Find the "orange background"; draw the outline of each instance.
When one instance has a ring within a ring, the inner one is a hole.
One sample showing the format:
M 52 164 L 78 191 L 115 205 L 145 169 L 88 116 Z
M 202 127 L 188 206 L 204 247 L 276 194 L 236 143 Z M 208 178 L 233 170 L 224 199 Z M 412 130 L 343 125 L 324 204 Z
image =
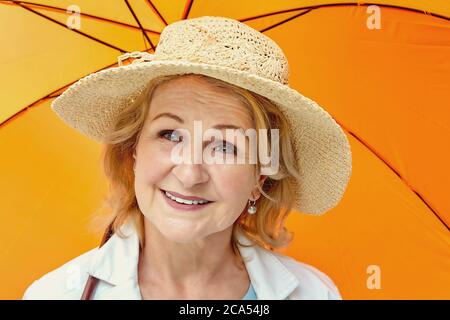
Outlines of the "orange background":
M 243 21 L 265 34 L 275 40 L 287 55 L 291 69 L 290 85 L 318 102 L 342 125 L 350 141 L 353 155 L 353 173 L 342 202 L 324 216 L 317 217 L 294 213 L 288 218 L 288 226 L 297 236 L 285 253 L 317 267 L 333 278 L 345 299 L 450 299 L 450 259 L 449 244 L 450 202 L 448 198 L 450 151 L 450 21 L 450 5 L 448 1 L 406 1 L 373 1 L 398 7 L 381 6 L 381 30 L 369 30 L 365 24 L 369 15 L 364 5 L 331 6 L 321 7 L 287 21 L 305 10 L 308 5 L 332 3 L 328 1 L 303 1 L 301 9 L 297 1 L 268 1 L 256 6 L 254 1 L 227 1 L 225 5 L 215 1 L 177 1 L 152 1 L 163 19 L 153 9 L 143 5 L 144 1 L 131 1 L 150 40 L 156 45 L 159 34 L 165 24 L 178 20 L 188 11 L 188 18 L 206 15 L 220 15 L 242 20 L 268 13 L 273 15 Z M 18 299 L 32 281 L 98 244 L 101 235 L 92 231 L 88 223 L 106 190 L 100 170 L 100 146 L 63 124 L 49 108 L 57 91 L 85 75 L 113 64 L 121 52 L 39 16 L 35 11 L 62 22 L 68 18 L 65 9 L 72 1 L 35 1 L 40 4 L 59 6 L 64 11 L 22 4 L 34 12 L 7 1 L 0 1 L 0 41 L 1 45 L 0 106 L 0 216 L 2 223 L 0 259 L 0 299 Z M 100 1 L 76 1 L 83 13 L 116 20 L 119 24 L 109 23 L 87 16 L 81 16 L 82 31 L 126 51 L 151 49 L 149 43 L 145 44 L 140 29 L 121 1 L 107 7 Z M 381 289 L 369 289 L 367 268 L 373 265 L 380 267 Z

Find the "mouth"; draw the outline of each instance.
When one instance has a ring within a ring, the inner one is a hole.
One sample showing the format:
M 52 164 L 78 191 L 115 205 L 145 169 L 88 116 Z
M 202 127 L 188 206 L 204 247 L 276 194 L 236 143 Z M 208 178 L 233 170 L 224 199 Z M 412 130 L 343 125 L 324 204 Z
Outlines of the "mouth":
M 166 190 L 160 189 L 161 193 L 168 204 L 172 207 L 176 209 L 189 211 L 198 210 L 202 209 L 214 202 L 198 198 L 198 200 L 189 200 L 177 197 L 172 194 Z

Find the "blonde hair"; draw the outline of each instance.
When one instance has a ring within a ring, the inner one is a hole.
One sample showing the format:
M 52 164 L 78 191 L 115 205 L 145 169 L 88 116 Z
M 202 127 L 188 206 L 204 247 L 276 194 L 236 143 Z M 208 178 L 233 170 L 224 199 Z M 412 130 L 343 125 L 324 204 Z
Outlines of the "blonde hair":
M 268 148 L 270 152 L 270 129 L 279 129 L 279 169 L 276 175 L 268 176 L 261 187 L 258 180 L 261 170 L 259 163 L 255 165 L 256 179 L 255 183 L 262 195 L 255 203 L 258 209 L 256 214 L 250 216 L 245 209 L 233 225 L 231 244 L 235 255 L 239 261 L 240 254 L 237 245 L 246 246 L 238 242 L 237 233 L 241 232 L 251 240 L 252 246 L 256 244 L 270 250 L 275 250 L 289 245 L 294 235 L 284 227 L 285 220 L 292 209 L 294 201 L 294 187 L 288 178 L 293 177 L 297 179 L 299 175 L 295 163 L 294 153 L 289 135 L 288 123 L 284 115 L 274 103 L 266 98 L 253 92 L 211 77 L 195 74 L 209 83 L 215 87 L 230 92 L 247 106 L 253 118 L 256 132 L 260 129 L 267 129 L 268 135 Z M 117 115 L 116 121 L 108 136 L 102 152 L 103 169 L 108 182 L 109 192 L 105 198 L 102 207 L 107 208 L 108 216 L 107 221 L 112 231 L 122 237 L 120 227 L 129 219 L 133 220 L 139 235 L 140 247 L 144 247 L 144 217 L 138 206 L 134 189 L 133 154 L 148 112 L 153 93 L 158 86 L 173 79 L 194 74 L 162 76 L 150 81 L 143 92 L 134 101 Z

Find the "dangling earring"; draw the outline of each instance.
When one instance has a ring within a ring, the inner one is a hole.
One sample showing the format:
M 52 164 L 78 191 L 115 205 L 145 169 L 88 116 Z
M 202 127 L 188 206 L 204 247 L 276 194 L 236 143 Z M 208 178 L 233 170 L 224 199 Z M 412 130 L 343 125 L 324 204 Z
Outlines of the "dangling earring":
M 256 213 L 257 209 L 256 205 L 256 201 L 252 200 L 249 200 L 248 204 L 249 204 L 248 210 L 247 208 L 248 213 L 252 215 Z

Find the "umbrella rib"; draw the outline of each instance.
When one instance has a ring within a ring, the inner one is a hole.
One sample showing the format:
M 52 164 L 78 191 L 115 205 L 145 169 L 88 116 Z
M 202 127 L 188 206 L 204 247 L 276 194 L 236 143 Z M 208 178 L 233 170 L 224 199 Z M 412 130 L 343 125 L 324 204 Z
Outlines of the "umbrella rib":
M 128 1 L 129 0 L 124 0 L 132 15 L 139 26 L 139 29 L 140 27 L 142 33 L 149 43 L 153 51 L 155 51 L 155 47 L 151 40 L 149 38 L 145 31 L 131 6 Z
M 247 18 L 239 19 L 240 22 L 245 22 L 262 18 L 269 17 L 275 15 L 286 13 L 293 12 L 297 11 L 311 9 L 306 7 L 304 8 L 295 8 L 277 11 L 263 14 L 249 17 Z M 313 9 L 315 8 L 310 8 Z
M 102 44 L 111 48 L 120 51 L 121 53 L 128 52 L 125 50 L 117 47 L 104 41 L 87 34 L 78 30 L 69 28 L 64 24 L 54 19 L 34 10 L 20 3 L 18 3 L 18 5 L 27 10 L 50 21 L 55 23 L 69 30 L 77 33 L 90 39 Z
M 253 16 L 247 18 L 239 19 L 240 22 L 244 22 L 261 18 L 279 14 L 295 11 L 301 10 L 316 9 L 324 7 L 330 7 L 351 6 L 361 6 L 376 5 L 381 7 L 385 7 L 403 10 L 415 12 L 424 14 L 443 19 L 450 20 L 450 18 L 439 14 L 430 12 L 423 10 L 412 8 L 394 5 L 383 4 L 359 3 L 328 3 L 330 4 L 315 5 L 295 8 L 277 11 L 271 13 L 267 13 L 259 15 Z
M 296 18 L 304 15 L 308 13 L 314 9 L 308 9 L 308 10 L 301 12 L 300 13 L 295 15 L 291 17 L 281 21 L 271 26 L 265 28 L 259 31 L 262 33 L 263 33 L 269 30 L 292 20 Z
M 147 0 L 146 3 L 151 6 L 152 9 L 158 16 L 167 27 L 168 23 L 167 22 L 164 18 L 151 1 L 152 0 Z
M 352 136 L 363 145 L 389 168 L 395 173 L 402 182 L 406 184 L 409 189 L 413 191 L 435 216 L 446 228 L 450 230 L 450 227 L 446 223 L 439 215 L 424 198 L 418 191 L 414 190 L 394 167 L 389 164 L 387 160 L 386 160 L 373 148 L 367 143 L 359 137 L 353 132 L 347 128 L 339 121 L 335 119 L 336 122 Z
M 195 0 L 188 0 L 185 5 L 185 7 L 183 11 L 182 19 L 188 19 L 188 17 L 190 13 L 191 7 L 192 9 L 192 5 L 194 1 Z
M 60 94 L 57 93 L 73 84 L 79 80 L 76 80 L 59 88 L 53 91 L 41 98 L 33 102 L 24 108 L 12 115 L 8 118 L 2 122 L 0 124 L 0 128 L 7 124 L 10 121 L 14 118 L 25 112 L 26 110 L 43 101 L 52 98 L 58 97 Z M 106 66 L 95 71 L 96 72 L 109 68 L 113 66 L 117 65 L 117 62 L 114 63 Z
M 100 21 L 118 25 L 122 27 L 136 29 L 140 30 L 140 28 L 136 26 L 122 22 L 109 19 L 85 13 L 80 12 L 79 14 L 85 18 L 89 18 L 95 20 L 100 20 Z M 54 11 L 58 12 L 67 13 L 66 9 L 53 6 L 45 5 L 32 2 L 24 1 L 20 1 L 21 4 L 25 4 L 45 10 L 50 11 Z M 15 0 L 0 0 L 0 4 L 18 6 L 19 2 Z M 147 32 L 157 34 L 161 33 L 156 31 L 145 29 L 143 29 Z M 11 3 L 5 3 L 9 1 Z

